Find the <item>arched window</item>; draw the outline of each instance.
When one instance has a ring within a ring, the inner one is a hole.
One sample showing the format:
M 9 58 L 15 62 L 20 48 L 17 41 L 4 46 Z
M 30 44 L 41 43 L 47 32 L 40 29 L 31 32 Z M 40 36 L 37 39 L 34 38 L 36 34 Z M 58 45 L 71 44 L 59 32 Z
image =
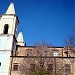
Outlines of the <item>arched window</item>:
M 8 24 L 5 24 L 4 27 L 4 34 L 8 34 L 8 28 L 9 28 Z

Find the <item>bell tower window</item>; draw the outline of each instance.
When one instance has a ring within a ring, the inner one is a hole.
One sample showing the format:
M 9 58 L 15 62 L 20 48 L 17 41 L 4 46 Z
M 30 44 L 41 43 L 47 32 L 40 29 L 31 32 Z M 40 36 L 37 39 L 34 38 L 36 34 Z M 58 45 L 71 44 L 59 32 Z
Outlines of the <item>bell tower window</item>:
M 1 67 L 1 63 L 0 61 L 0 65 Z
M 4 27 L 4 34 L 8 34 L 8 28 L 9 28 L 8 24 L 5 24 Z

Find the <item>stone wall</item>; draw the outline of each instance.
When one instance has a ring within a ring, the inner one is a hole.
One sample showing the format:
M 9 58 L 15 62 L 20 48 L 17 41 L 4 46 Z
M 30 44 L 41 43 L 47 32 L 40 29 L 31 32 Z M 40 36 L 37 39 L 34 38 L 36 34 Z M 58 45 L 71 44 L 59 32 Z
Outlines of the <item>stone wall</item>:
M 67 49 L 63 47 L 64 48 L 57 48 L 53 47 L 55 48 L 45 47 L 44 48 L 42 47 L 37 48 L 39 47 L 35 48 L 37 47 L 18 47 L 16 51 L 16 56 L 11 56 L 11 62 L 12 60 L 10 68 L 11 68 L 11 70 L 10 72 L 12 72 L 9 74 L 14 75 L 29 75 L 31 71 L 31 67 L 32 65 L 34 69 L 35 67 L 35 70 L 40 67 L 40 63 L 44 65 L 41 66 L 47 71 L 51 72 L 52 74 L 53 75 L 75 75 L 75 62 L 74 53 L 69 50 L 69 54 L 67 57 L 67 52 L 66 54 Z M 59 52 L 57 53 L 59 54 L 55 53 L 56 56 L 53 55 L 54 52 Z

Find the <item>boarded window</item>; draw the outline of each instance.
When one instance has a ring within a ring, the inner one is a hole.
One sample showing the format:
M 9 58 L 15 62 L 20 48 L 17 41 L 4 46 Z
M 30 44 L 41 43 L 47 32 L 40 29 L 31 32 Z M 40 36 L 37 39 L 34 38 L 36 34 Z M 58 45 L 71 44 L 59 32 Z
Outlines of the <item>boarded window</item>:
M 13 70 L 16 71 L 18 71 L 18 64 L 16 62 L 13 66 Z
M 30 64 L 30 70 L 33 71 L 35 70 L 35 64 Z
M 65 64 L 65 72 L 70 73 L 71 67 L 70 69 L 70 64 Z
M 4 34 L 8 34 L 8 28 L 9 28 L 8 24 L 5 24 L 4 27 Z
M 53 69 L 53 64 L 47 64 L 47 70 L 51 72 Z

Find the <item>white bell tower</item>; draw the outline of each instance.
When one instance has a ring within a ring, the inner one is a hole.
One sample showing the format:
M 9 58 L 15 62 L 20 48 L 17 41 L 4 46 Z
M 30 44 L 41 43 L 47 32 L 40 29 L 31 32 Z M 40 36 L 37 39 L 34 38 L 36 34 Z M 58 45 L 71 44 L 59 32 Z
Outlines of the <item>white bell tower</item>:
M 9 70 L 10 60 L 11 52 L 15 52 L 14 51 L 16 47 L 16 39 L 15 34 L 16 36 L 16 32 L 17 28 L 16 30 L 18 23 L 19 23 L 18 18 L 15 14 L 14 3 L 12 2 L 9 6 L 5 14 L 1 15 L 0 20 L 0 75 L 9 75 Z

